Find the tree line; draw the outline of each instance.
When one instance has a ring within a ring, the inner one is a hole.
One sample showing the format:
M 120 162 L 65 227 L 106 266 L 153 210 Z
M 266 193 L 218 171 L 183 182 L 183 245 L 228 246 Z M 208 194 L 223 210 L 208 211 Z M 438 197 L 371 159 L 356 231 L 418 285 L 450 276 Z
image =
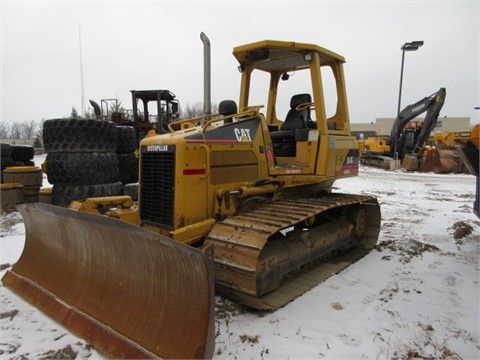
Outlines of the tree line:
M 42 135 L 42 131 L 44 119 L 38 122 L 34 120 L 29 120 L 31 121 L 8 123 L 0 121 L 0 139 L 17 139 L 22 140 L 41 139 Z

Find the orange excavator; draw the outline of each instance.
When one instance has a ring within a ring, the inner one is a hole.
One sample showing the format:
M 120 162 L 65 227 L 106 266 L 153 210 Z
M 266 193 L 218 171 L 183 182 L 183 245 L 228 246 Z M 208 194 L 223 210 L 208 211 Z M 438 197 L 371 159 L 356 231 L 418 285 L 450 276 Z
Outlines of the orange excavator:
M 115 358 L 211 358 L 214 350 L 214 292 L 257 309 L 275 311 L 367 254 L 376 244 L 380 228 L 380 207 L 375 197 L 335 192 L 333 186 L 336 180 L 358 175 L 360 155 L 356 138 L 351 135 L 342 56 L 317 45 L 284 41 L 264 40 L 233 48 L 241 79 L 239 101 L 225 100 L 219 103 L 219 114 L 211 114 L 209 96 L 205 96 L 205 117 L 168 123 L 169 133 L 145 137 L 140 143 L 138 205 L 127 196 L 79 198 L 67 208 L 39 203 L 20 207 L 26 225 L 26 246 L 19 261 L 3 278 L 3 283 L 76 333 L 90 341 L 98 351 Z M 202 33 L 205 52 L 205 65 L 209 63 L 209 39 Z M 325 93 L 336 96 L 332 107 L 326 104 Z M 209 94 L 209 77 L 205 76 L 205 93 Z

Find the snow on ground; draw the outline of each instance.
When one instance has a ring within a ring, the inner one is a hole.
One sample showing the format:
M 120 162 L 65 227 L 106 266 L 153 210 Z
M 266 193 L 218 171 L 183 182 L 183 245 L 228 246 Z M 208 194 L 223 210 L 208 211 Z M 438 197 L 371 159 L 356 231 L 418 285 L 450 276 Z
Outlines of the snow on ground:
M 216 299 L 216 359 L 471 359 L 480 359 L 480 287 L 479 283 L 480 221 L 472 212 L 476 179 L 470 175 L 406 173 L 400 170 L 391 172 L 362 166 L 360 176 L 335 182 L 336 191 L 371 195 L 378 198 L 382 213 L 382 226 L 376 248 L 362 259 L 276 312 L 254 312 L 220 297 Z M 89 344 L 73 335 L 4 287 L 0 285 L 0 359 L 90 358 L 95 359 L 103 358 Z M 19 215 L 14 212 L 2 215 L 0 225 L 0 277 L 19 257 L 23 247 L 25 230 Z

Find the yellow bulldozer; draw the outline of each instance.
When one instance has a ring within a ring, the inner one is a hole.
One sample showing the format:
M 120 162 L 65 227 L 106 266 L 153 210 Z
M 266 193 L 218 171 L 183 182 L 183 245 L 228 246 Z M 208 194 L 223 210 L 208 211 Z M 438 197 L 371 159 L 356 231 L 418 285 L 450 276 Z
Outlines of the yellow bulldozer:
M 317 45 L 283 41 L 265 40 L 233 48 L 233 53 L 239 64 L 241 83 L 239 101 L 226 100 L 219 103 L 219 114 L 210 114 L 208 95 L 205 95 L 205 117 L 170 123 L 168 133 L 144 138 L 139 144 L 139 174 L 138 205 L 127 196 L 78 199 L 67 208 L 37 203 L 20 207 L 26 225 L 26 246 L 19 261 L 3 278 L 4 284 L 89 341 L 106 356 L 120 358 L 210 358 L 214 351 L 214 292 L 256 309 L 273 310 L 281 307 L 367 254 L 376 243 L 380 229 L 380 206 L 372 196 L 334 192 L 333 184 L 336 180 L 358 175 L 360 156 L 357 140 L 351 136 L 342 56 Z M 209 41 L 202 32 L 205 49 L 205 65 L 209 60 Z M 205 76 L 205 93 L 209 94 L 209 77 Z

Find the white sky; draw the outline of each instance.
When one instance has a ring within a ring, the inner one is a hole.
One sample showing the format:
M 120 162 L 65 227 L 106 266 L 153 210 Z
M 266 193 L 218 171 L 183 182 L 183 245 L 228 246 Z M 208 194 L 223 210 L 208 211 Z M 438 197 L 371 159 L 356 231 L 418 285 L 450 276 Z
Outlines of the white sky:
M 1 0 L 1 121 L 12 123 L 68 116 L 73 106 L 81 111 L 81 91 L 79 29 L 81 24 L 83 71 L 85 101 L 119 97 L 124 108 L 131 108 L 130 90 L 168 89 L 176 94 L 183 107 L 203 101 L 203 46 L 199 36 L 203 30 L 211 41 L 212 73 L 212 102 L 217 103 L 224 99 L 238 100 L 240 78 L 232 51 L 235 46 L 266 39 L 306 42 L 320 45 L 346 57 L 345 71 L 351 122 L 373 122 L 378 117 L 392 117 L 396 115 L 399 89 L 402 43 L 421 39 L 426 43 L 417 52 L 406 52 L 402 96 L 402 108 L 445 87 L 447 91 L 446 101 L 440 116 L 471 117 L 471 124 L 480 122 L 480 96 L 479 34 L 480 0 L 460 1 L 247 1 L 236 2 L 220 1 L 199 2 L 185 1 L 20 1 Z

